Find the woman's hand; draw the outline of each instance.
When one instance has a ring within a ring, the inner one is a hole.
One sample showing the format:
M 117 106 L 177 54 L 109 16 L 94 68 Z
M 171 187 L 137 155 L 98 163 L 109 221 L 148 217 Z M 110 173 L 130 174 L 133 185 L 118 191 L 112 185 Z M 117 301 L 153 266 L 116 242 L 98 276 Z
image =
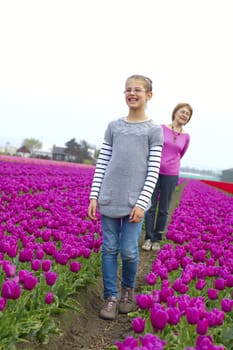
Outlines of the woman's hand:
M 141 221 L 142 219 L 143 221 L 144 215 L 144 210 L 142 208 L 135 206 L 132 210 L 129 217 L 129 222 L 133 223 L 137 223 Z
M 95 220 L 97 220 L 96 214 L 97 206 L 97 200 L 95 199 L 91 199 L 89 204 L 88 211 L 88 217 L 89 215 L 90 219 Z

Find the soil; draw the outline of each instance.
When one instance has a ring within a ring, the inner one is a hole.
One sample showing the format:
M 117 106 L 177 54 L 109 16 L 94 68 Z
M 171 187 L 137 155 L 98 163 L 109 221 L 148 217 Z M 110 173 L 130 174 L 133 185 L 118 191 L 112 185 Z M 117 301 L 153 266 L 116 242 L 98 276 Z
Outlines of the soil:
M 102 294 L 102 279 L 100 278 L 95 284 L 81 290 L 77 296 L 78 301 L 81 308 L 81 312 L 68 311 L 64 314 L 58 317 L 58 327 L 63 330 L 63 335 L 50 335 L 50 339 L 49 344 L 45 345 L 37 344 L 33 341 L 28 345 L 21 346 L 17 349 L 32 350 L 89 350 L 93 349 L 98 350 L 108 350 L 114 345 L 117 340 L 122 341 L 128 336 L 133 334 L 131 325 L 132 319 L 127 315 L 118 314 L 114 321 L 107 321 L 99 318 L 99 311 L 103 303 Z M 144 232 L 142 232 L 139 248 L 140 252 L 140 257 L 135 294 L 140 293 L 142 286 L 145 285 L 145 275 L 150 272 L 152 262 L 155 258 L 155 252 L 145 252 L 140 248 L 144 239 Z M 174 192 L 169 213 L 168 224 L 174 210 L 178 205 L 182 193 L 182 189 Z

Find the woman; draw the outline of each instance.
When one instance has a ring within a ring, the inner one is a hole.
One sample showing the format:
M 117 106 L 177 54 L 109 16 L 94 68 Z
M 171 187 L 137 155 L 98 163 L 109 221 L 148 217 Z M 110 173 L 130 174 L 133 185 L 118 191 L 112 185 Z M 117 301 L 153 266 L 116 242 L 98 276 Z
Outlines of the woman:
M 160 241 L 164 232 L 167 221 L 169 207 L 174 189 L 175 189 L 179 177 L 180 167 L 180 161 L 186 152 L 190 142 L 190 135 L 184 131 L 184 126 L 190 121 L 193 111 L 192 107 L 187 103 L 180 103 L 175 106 L 172 115 L 172 122 L 167 125 L 162 125 L 164 137 L 164 143 L 163 147 L 160 167 L 159 178 L 154 192 L 151 199 L 151 208 L 146 212 L 145 219 L 145 226 L 146 232 L 144 245 L 142 245 L 142 249 L 148 251 L 152 250 L 155 251 L 160 251 Z M 158 204 L 158 209 L 156 212 L 157 206 Z

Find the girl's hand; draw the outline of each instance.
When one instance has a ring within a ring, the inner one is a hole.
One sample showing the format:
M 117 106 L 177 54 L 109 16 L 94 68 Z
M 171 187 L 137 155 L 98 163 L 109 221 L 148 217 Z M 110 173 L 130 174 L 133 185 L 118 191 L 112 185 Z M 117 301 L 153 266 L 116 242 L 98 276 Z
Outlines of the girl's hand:
M 142 208 L 135 206 L 132 210 L 129 217 L 129 222 L 133 223 L 137 223 L 141 221 L 142 219 L 143 221 L 144 215 L 144 210 Z
M 97 206 L 97 200 L 95 199 L 91 199 L 90 202 L 88 209 L 88 217 L 89 215 L 90 219 L 95 220 L 97 220 L 96 214 Z

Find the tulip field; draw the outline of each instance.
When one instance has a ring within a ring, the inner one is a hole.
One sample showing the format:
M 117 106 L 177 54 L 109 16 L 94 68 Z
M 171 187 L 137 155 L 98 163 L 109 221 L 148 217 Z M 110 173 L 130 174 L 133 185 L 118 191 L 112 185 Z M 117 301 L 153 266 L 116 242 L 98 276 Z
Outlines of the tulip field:
M 3 162 L 0 158 L 0 286 L 1 290 L 0 301 L 0 350 L 14 349 L 16 343 L 23 342 L 32 337 L 36 337 L 43 343 L 47 343 L 49 333 L 59 332 L 51 316 L 60 312 L 66 308 L 79 309 L 72 298 L 79 287 L 92 282 L 100 272 L 100 258 L 98 253 L 101 246 L 101 237 L 100 222 L 90 222 L 86 217 L 90 184 L 93 176 L 93 167 L 66 164 L 62 166 L 58 163 L 42 161 L 34 161 L 20 158 L 15 161 L 5 157 Z
M 53 317 L 69 308 L 79 311 L 79 306 L 74 296 L 81 287 L 93 282 L 100 276 L 102 235 L 100 221 L 92 221 L 87 218 L 88 197 L 95 167 L 67 163 L 0 156 L 0 344 L 0 350 L 10 350 L 17 349 L 17 345 L 34 337 L 44 344 L 48 342 L 50 333 L 61 333 Z M 145 277 L 145 284 L 141 293 L 136 295 L 138 310 L 131 314 L 133 334 L 112 345 L 111 349 L 126 350 L 233 350 L 233 197 L 198 180 L 186 179 L 181 183 L 184 188 L 180 202 L 173 214 L 161 249 L 154 259 L 150 271 Z
M 146 282 L 143 293 L 135 297 L 140 310 L 133 314 L 132 326 L 137 336 L 127 338 L 122 342 L 118 342 L 116 349 L 123 350 L 135 349 L 204 350 L 233 350 L 233 202 L 233 198 L 197 180 L 188 180 L 183 192 L 181 200 L 173 215 L 166 234 L 167 241 L 153 262 L 150 273 L 146 277 Z

